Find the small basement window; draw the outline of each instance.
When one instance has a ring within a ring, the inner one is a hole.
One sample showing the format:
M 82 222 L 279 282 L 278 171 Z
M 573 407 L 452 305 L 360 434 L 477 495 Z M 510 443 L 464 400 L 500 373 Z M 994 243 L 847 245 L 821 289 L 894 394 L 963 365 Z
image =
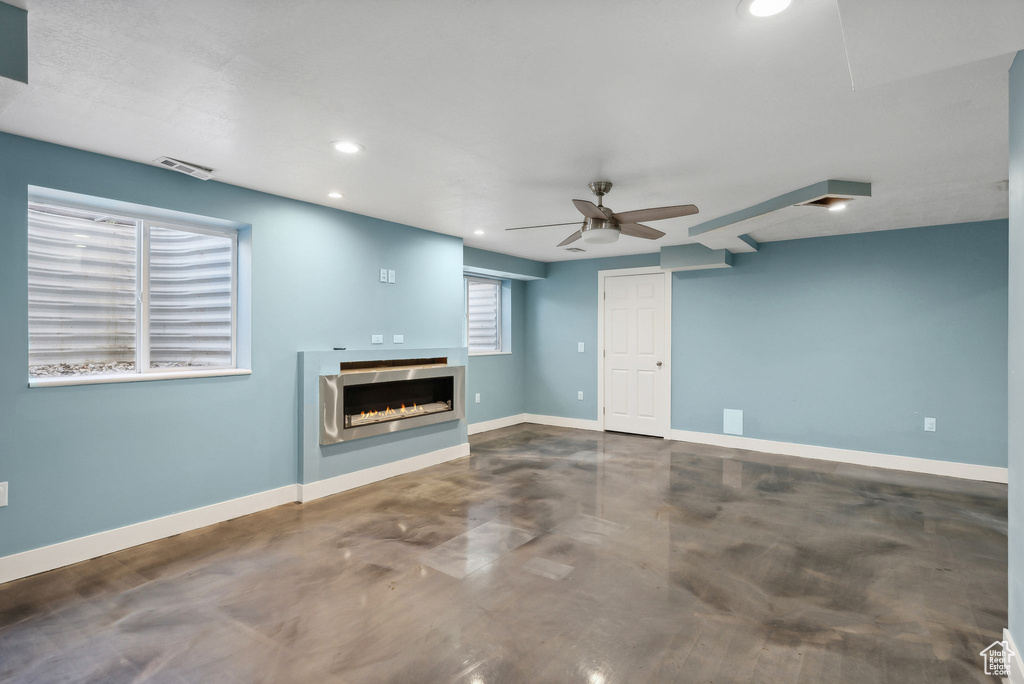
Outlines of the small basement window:
M 200 375 L 237 369 L 238 231 L 182 223 L 152 220 L 124 212 L 110 212 L 45 201 L 28 202 L 28 315 L 30 384 L 73 384 L 62 380 L 100 381 Z
M 465 276 L 466 320 L 466 338 L 469 354 L 476 355 L 509 353 L 510 349 L 508 343 L 510 338 L 509 311 L 509 289 L 501 280 L 472 276 Z

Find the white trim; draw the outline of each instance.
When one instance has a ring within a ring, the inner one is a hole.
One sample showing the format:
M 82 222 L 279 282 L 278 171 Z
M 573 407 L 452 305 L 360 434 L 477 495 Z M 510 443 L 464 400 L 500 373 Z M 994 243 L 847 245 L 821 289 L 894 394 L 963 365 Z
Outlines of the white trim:
M 520 424 L 526 422 L 527 414 L 517 414 L 490 420 L 468 424 L 468 434 L 471 435 Z
M 292 484 L 226 501 L 149 520 L 0 558 L 0 584 L 204 527 L 288 503 L 309 501 L 470 455 L 469 442 L 329 479 L 307 484 Z
M 641 275 L 667 272 L 659 266 L 644 266 L 642 267 L 636 267 L 616 269 L 607 269 L 598 271 L 599 278 L 604 277 L 607 275 L 614 276 Z
M 671 430 L 671 436 L 673 440 L 770 453 L 889 469 L 1000 483 L 1004 484 L 1008 482 L 1007 468 L 877 453 L 829 447 L 765 440 L 756 438 L 679 430 Z
M 28 387 L 47 387 L 102 384 L 192 378 L 251 375 L 251 369 L 221 368 L 217 369 L 177 371 L 167 371 L 140 373 L 81 376 L 61 376 L 34 378 L 29 380 Z
M 470 446 L 468 442 L 427 453 L 310 483 L 298 485 L 298 500 L 303 503 L 352 489 L 470 455 Z
M 598 289 L 597 372 L 598 376 L 597 407 L 599 430 L 604 430 L 605 403 L 604 398 L 604 362 L 605 358 L 604 339 L 605 278 L 622 276 L 664 274 L 665 284 L 664 298 L 665 308 L 664 317 L 665 333 L 663 370 L 667 380 L 663 383 L 661 404 L 666 412 L 665 421 L 665 430 L 661 437 L 670 438 L 671 428 L 672 346 L 671 341 L 672 319 L 672 274 L 658 266 L 630 268 L 603 270 L 598 270 Z
M 1004 628 L 1003 633 L 1003 640 L 1007 641 L 1010 649 L 1015 655 L 1010 661 L 1010 675 L 1008 679 L 1009 684 L 1024 684 L 1024 656 L 1017 647 L 1008 628 Z
M 584 419 L 545 415 L 533 414 L 523 414 L 525 419 L 524 422 L 545 425 L 568 428 L 599 431 L 603 430 L 601 422 L 597 420 Z
M 0 558 L 0 584 L 13 580 L 90 559 L 135 546 L 296 501 L 297 495 L 296 484 L 291 484 L 278 488 L 102 532 Z
M 467 353 L 470 357 L 487 356 L 510 355 L 512 354 L 512 351 L 476 351 Z

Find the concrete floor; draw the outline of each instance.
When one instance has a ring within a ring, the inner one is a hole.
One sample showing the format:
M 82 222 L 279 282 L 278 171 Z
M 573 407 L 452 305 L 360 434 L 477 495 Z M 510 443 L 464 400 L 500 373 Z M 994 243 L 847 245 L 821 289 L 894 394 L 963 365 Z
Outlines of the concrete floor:
M 628 436 L 524 425 L 475 436 L 472 456 L 304 505 L 289 505 L 0 586 L 0 680 L 23 682 L 583 682 L 986 682 L 978 652 L 1000 636 L 1006 621 L 1006 487 Z

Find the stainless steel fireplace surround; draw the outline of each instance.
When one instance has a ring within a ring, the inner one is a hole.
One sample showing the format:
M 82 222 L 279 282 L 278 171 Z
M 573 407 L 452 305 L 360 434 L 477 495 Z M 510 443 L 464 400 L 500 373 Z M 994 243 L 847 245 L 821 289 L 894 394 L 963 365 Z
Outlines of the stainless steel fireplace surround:
M 465 366 L 448 365 L 445 358 L 415 360 L 382 362 L 375 368 L 369 363 L 342 364 L 340 374 L 319 376 L 320 444 L 325 445 L 427 425 L 462 419 L 465 415 Z

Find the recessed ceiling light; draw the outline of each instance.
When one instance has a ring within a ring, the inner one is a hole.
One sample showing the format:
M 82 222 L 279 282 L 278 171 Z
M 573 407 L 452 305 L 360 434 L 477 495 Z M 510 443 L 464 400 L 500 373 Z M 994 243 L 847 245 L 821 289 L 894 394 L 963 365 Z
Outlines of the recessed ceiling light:
M 845 209 L 848 203 L 846 201 L 841 203 L 835 203 L 828 206 L 828 210 L 833 212 L 837 211 L 841 211 Z
M 328 193 L 328 197 L 332 198 L 333 199 L 339 199 L 343 197 L 343 194 L 339 192 L 335 191 L 332 191 Z
M 756 17 L 768 17 L 780 13 L 790 6 L 792 0 L 750 0 L 747 9 L 750 14 Z
M 479 229 L 477 230 L 475 230 L 474 233 L 476 235 L 483 235 L 484 233 L 484 231 Z
M 347 154 L 354 154 L 364 150 L 363 146 L 357 143 L 349 141 L 336 141 L 331 144 L 335 150 Z

